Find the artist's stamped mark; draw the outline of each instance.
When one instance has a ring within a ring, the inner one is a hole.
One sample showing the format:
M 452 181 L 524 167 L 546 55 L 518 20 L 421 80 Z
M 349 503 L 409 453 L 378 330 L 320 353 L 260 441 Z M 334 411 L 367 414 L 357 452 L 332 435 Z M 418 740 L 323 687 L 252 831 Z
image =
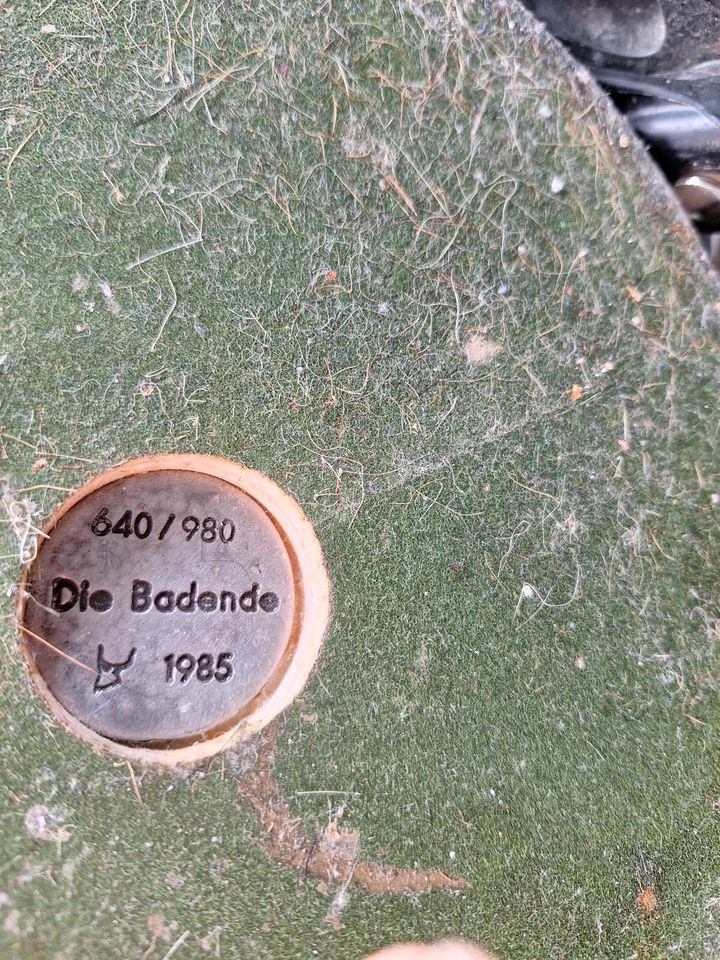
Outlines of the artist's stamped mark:
M 125 660 L 120 662 L 111 662 L 105 656 L 104 644 L 100 643 L 98 647 L 97 656 L 97 673 L 93 688 L 95 693 L 111 689 L 120 686 L 122 682 L 122 672 L 130 668 L 133 664 L 138 649 L 133 647 Z

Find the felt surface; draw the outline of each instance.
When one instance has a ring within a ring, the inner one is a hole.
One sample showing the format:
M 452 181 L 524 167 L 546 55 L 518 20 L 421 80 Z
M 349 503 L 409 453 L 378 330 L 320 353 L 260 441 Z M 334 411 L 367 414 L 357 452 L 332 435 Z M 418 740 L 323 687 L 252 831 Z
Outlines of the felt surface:
M 4 483 L 0 789 L 0 942 L 5 957 L 357 957 L 388 942 L 459 934 L 487 943 L 503 958 L 691 957 L 720 955 L 717 740 L 717 288 L 665 187 L 602 96 L 522 10 L 512 5 L 224 5 L 203 3 L 16 5 L 1 11 L 4 57 L 0 399 Z M 237 791 L 255 761 L 253 744 L 182 773 L 157 773 L 96 755 L 47 717 L 25 677 L 12 621 L 15 585 L 41 519 L 87 476 L 134 454 L 190 449 L 232 457 L 267 473 L 294 494 L 315 524 L 330 570 L 335 611 L 320 662 L 303 696 L 278 726 L 275 777 L 292 813 L 311 835 L 332 825 L 358 833 L 361 858 L 400 867 L 442 870 L 469 883 L 463 891 L 380 897 L 304 877 L 264 853 L 262 824 Z

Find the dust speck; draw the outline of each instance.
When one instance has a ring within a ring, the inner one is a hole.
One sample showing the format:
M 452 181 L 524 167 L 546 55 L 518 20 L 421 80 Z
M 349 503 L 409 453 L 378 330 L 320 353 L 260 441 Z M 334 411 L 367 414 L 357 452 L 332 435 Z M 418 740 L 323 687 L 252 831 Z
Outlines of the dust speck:
M 636 899 L 636 903 L 643 917 L 650 918 L 658 914 L 659 908 L 658 901 L 653 889 L 649 887 L 641 890 Z
M 120 311 L 120 306 L 109 284 L 103 281 L 99 283 L 100 292 L 103 298 L 106 310 L 113 315 L 117 315 Z
M 464 348 L 466 358 L 471 365 L 479 365 L 484 364 L 501 352 L 501 346 L 488 340 L 480 334 L 476 334 L 467 341 Z
M 148 916 L 148 930 L 154 942 L 160 941 L 169 942 L 171 938 L 171 931 L 165 924 L 165 917 L 161 914 L 156 914 Z
M 371 151 L 371 144 L 362 138 L 350 135 L 347 135 L 341 139 L 341 147 L 346 156 L 353 158 L 358 158 L 368 156 Z
M 575 77 L 582 86 L 590 84 L 592 81 L 592 76 L 589 70 L 583 66 L 579 66 L 574 71 Z
M 25 826 L 30 836 L 35 839 L 50 842 L 63 842 L 70 839 L 70 832 L 63 826 L 64 818 L 58 813 L 52 811 L 44 805 L 34 805 L 26 812 Z

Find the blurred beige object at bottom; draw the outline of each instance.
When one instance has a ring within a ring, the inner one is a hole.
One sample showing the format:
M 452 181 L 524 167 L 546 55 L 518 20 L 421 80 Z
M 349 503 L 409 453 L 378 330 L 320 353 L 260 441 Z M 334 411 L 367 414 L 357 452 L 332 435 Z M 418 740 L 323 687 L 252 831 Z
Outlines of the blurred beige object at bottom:
M 444 940 L 432 945 L 420 944 L 400 944 L 385 948 L 365 959 L 367 960 L 497 960 L 490 954 L 467 941 L 457 940 Z

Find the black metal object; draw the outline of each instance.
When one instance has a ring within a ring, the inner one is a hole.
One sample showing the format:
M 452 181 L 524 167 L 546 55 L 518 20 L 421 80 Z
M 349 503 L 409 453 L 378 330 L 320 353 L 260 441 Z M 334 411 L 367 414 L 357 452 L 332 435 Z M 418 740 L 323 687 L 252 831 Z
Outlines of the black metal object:
M 566 42 L 575 57 L 588 67 L 598 82 L 607 90 L 677 191 L 717 267 L 720 263 L 715 253 L 720 247 L 715 231 L 720 231 L 720 208 L 716 195 L 716 178 L 720 171 L 720 0 L 591 0 L 526 0 L 526 5 Z
M 559 0 L 527 0 L 526 5 L 559 37 L 597 50 L 623 57 L 645 57 L 657 53 L 663 45 L 666 37 L 666 22 L 658 0 Z
M 636 75 L 615 69 L 601 68 L 594 70 L 595 77 L 611 94 L 617 105 L 627 116 L 634 129 L 647 143 L 655 160 L 673 183 L 689 164 L 702 163 L 705 167 L 720 164 L 720 73 L 693 76 L 691 72 L 667 76 Z

